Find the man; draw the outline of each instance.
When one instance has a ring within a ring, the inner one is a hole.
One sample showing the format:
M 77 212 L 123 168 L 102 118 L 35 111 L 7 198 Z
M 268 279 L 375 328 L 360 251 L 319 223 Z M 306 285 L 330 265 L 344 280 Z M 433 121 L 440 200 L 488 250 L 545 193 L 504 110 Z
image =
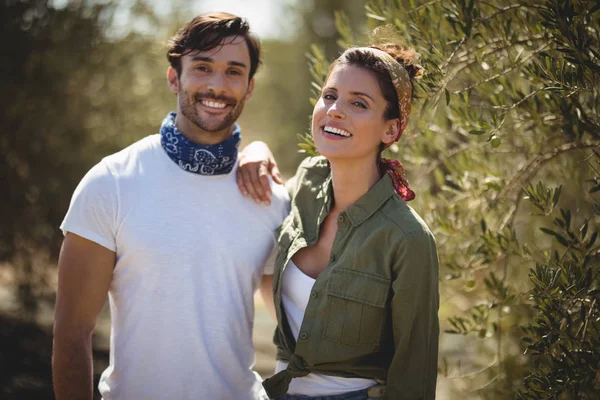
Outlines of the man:
M 243 19 L 227 13 L 198 15 L 170 41 L 168 79 L 169 88 L 177 95 L 177 111 L 164 118 L 159 134 L 146 137 L 123 150 L 105 158 L 88 172 L 74 193 L 70 208 L 61 226 L 65 236 L 59 260 L 59 275 L 54 333 L 53 366 L 54 386 L 57 400 L 91 399 L 93 391 L 91 337 L 96 318 L 108 294 L 112 319 L 110 364 L 100 378 L 99 389 L 104 399 L 258 399 L 263 395 L 260 377 L 251 370 L 255 358 L 251 337 L 254 312 L 253 295 L 260 283 L 269 292 L 270 275 L 263 276 L 263 268 L 275 243 L 274 232 L 288 212 L 288 198 L 283 186 L 274 185 L 271 207 L 253 202 L 238 191 L 235 175 L 240 129 L 235 123 L 253 90 L 255 72 L 260 62 L 260 45 Z

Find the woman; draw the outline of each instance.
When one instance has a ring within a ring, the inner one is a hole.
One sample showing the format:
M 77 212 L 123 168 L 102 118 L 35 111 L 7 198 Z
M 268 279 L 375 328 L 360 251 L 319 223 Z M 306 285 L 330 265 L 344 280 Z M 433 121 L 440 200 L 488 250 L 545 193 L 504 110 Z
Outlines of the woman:
M 381 159 L 381 152 L 400 138 L 406 126 L 410 110 L 413 79 L 422 73 L 413 50 L 386 43 L 377 47 L 352 48 L 344 52 L 331 66 L 320 98 L 315 106 L 312 121 L 312 134 L 320 157 L 309 158 L 300 165 L 292 193 L 292 209 L 278 233 L 278 249 L 274 277 L 274 297 L 278 323 L 274 339 L 278 349 L 276 374 L 262 383 L 270 397 L 289 400 L 302 399 L 435 399 L 438 344 L 438 263 L 435 241 L 425 222 L 406 204 L 415 197 L 406 180 L 400 162 Z

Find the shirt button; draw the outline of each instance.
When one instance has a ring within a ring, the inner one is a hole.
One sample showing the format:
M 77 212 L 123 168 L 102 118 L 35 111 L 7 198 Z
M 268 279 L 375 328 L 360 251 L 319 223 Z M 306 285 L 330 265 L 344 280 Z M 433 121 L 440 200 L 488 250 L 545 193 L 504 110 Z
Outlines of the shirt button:
M 339 223 L 344 223 L 345 219 L 344 215 L 339 215 L 338 220 Z
M 312 299 L 316 299 L 318 297 L 318 293 L 313 291 L 314 292 L 311 292 L 310 296 Z
M 307 339 L 308 338 L 308 334 L 305 332 L 301 332 L 299 336 L 300 339 L 303 340 Z

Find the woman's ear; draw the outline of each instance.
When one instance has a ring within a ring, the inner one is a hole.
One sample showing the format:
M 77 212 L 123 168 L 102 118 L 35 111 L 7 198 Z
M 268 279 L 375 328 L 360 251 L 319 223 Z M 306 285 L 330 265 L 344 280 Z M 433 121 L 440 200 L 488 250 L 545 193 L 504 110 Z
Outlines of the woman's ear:
M 387 145 L 395 142 L 401 133 L 401 125 L 399 119 L 394 119 L 388 121 L 387 129 L 382 138 L 381 142 Z

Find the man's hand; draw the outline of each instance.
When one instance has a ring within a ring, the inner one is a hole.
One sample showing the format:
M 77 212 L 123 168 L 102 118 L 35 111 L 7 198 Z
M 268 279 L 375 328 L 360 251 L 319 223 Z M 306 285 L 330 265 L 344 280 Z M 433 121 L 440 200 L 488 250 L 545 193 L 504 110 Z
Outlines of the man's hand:
M 89 400 L 93 399 L 93 369 L 91 339 L 96 319 L 104 304 L 111 283 L 115 260 L 115 253 L 96 243 L 74 234 L 67 233 L 60 254 L 58 266 L 58 286 L 56 302 L 52 362 L 53 382 L 56 400 L 78 399 Z
M 272 153 L 268 147 L 264 142 L 256 141 L 246 146 L 239 155 L 239 164 L 236 177 L 238 186 L 244 196 L 250 196 L 258 203 L 263 203 L 270 206 L 270 198 L 272 194 L 268 177 L 271 176 L 274 182 L 282 184 L 283 181 Z

